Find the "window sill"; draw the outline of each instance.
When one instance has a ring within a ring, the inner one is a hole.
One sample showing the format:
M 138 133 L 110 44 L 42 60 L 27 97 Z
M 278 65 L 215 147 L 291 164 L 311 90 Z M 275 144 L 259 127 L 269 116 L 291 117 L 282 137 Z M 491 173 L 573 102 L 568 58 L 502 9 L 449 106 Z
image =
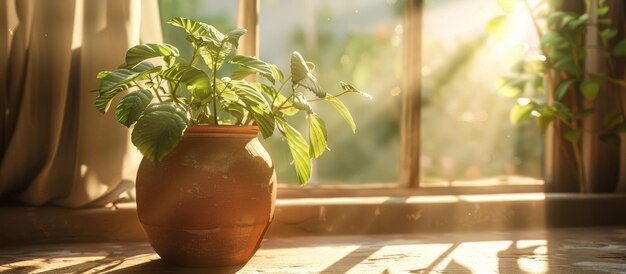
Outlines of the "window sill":
M 275 218 L 266 237 L 321 235 L 341 235 L 397 233 L 474 231 L 610 225 L 626 225 L 626 211 L 614 209 L 626 208 L 626 194 L 570 194 L 519 193 L 511 194 L 404 196 L 382 197 L 307 198 L 278 199 Z M 135 204 L 119 204 L 118 209 L 106 208 L 73 210 L 58 208 L 0 207 L 0 245 L 77 242 L 142 241 L 147 240 L 137 218 Z

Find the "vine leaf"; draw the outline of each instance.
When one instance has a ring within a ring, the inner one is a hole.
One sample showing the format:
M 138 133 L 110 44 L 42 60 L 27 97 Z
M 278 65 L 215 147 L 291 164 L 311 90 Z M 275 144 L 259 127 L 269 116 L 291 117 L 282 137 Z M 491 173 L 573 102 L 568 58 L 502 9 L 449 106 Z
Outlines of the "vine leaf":
M 154 163 L 157 164 L 176 147 L 181 139 L 186 128 L 189 123 L 186 112 L 172 102 L 162 102 L 153 104 L 147 107 L 143 114 L 137 122 L 131 136 L 131 140 L 144 156 Z

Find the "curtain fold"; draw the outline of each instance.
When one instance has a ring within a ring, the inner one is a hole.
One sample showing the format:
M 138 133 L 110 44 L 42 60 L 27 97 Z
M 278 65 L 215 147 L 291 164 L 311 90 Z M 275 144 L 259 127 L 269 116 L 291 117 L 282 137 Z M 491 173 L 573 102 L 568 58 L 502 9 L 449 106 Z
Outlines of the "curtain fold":
M 136 169 L 140 156 L 130 143 L 128 130 L 115 122 L 113 115 L 114 109 L 104 116 L 95 110 L 94 103 L 97 92 L 90 92 L 98 87 L 97 71 L 114 69 L 123 62 L 125 51 L 131 46 L 141 42 L 162 42 L 157 0 L 6 0 L 0 8 L 0 23 L 1 35 L 4 39 L 0 40 L 0 83 L 2 116 L 0 120 L 1 139 L 0 148 L 0 198 L 30 205 L 52 204 L 67 207 L 101 206 L 117 199 L 120 194 L 132 188 Z

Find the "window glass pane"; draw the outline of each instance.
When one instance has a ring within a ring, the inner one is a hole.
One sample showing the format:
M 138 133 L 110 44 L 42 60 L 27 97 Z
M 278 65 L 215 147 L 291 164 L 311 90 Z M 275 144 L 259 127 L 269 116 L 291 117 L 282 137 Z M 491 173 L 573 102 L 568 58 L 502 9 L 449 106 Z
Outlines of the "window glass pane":
M 533 47 L 538 44 L 528 17 L 520 17 L 513 38 L 506 41 L 497 41 L 488 37 L 485 28 L 489 20 L 501 14 L 497 1 L 447 0 L 426 0 L 423 19 L 422 84 L 422 138 L 421 173 L 423 186 L 459 184 L 467 182 L 507 184 L 522 181 L 519 177 L 542 178 L 543 137 L 538 129 L 531 122 L 516 127 L 509 122 L 509 112 L 516 99 L 506 97 L 496 87 L 497 78 L 506 74 L 513 63 L 520 54 L 537 54 Z
M 259 23 L 260 39 L 260 54 L 262 59 L 277 64 L 284 70 L 288 70 L 290 54 L 295 50 L 300 51 L 306 59 L 318 64 L 314 72 L 324 88 L 332 94 L 340 92 L 339 80 L 343 80 L 373 95 L 373 102 L 351 93 L 342 98 L 351 111 L 357 124 L 356 136 L 352 133 L 349 127 L 332 107 L 317 103 L 313 108 L 326 120 L 330 151 L 314 162 L 313 184 L 338 183 L 365 183 L 398 182 L 400 167 L 400 149 L 399 126 L 401 111 L 401 69 L 402 3 L 398 1 L 364 0 L 339 1 L 321 0 L 274 0 L 261 2 Z M 293 183 L 297 181 L 290 162 L 288 147 L 275 137 L 265 143 L 275 162 L 280 183 Z M 298 127 L 302 132 L 306 132 L 306 124 L 301 120 Z

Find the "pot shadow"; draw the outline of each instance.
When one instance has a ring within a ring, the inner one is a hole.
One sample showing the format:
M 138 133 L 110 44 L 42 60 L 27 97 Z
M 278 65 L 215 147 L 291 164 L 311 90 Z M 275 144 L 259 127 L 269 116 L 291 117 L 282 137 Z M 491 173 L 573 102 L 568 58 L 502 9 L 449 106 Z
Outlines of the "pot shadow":
M 140 273 L 173 273 L 192 274 L 201 273 L 203 274 L 208 273 L 225 274 L 236 273 L 246 265 L 244 264 L 235 266 L 215 267 L 207 267 L 203 268 L 199 267 L 186 267 L 178 266 L 166 263 L 163 259 L 156 259 L 154 260 L 124 268 L 118 269 L 108 272 L 109 273 L 123 273 L 127 274 Z

